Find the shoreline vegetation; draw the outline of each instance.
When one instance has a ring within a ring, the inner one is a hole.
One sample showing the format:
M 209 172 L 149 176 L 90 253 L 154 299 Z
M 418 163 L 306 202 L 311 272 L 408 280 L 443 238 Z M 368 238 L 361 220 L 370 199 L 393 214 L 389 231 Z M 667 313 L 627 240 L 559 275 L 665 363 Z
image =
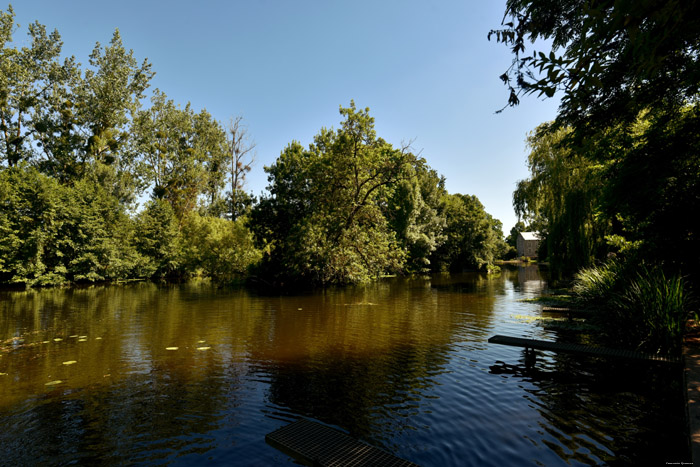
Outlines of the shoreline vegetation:
M 322 128 L 307 148 L 293 140 L 268 168 L 268 191 L 257 198 L 244 190 L 245 178 L 255 160 L 242 118 L 233 119 L 227 128 L 205 111 L 176 103 L 160 90 L 147 91 L 154 73 L 148 60 L 138 63 L 133 51 L 124 48 L 118 29 L 107 46 L 97 43 L 85 67 L 73 57 L 62 60 L 61 36 L 38 23 L 28 25 L 29 45 L 19 48 L 11 41 L 18 28 L 11 5 L 0 16 L 0 284 L 34 287 L 141 280 L 179 281 L 191 277 L 208 277 L 220 283 L 255 281 L 273 286 L 352 284 L 387 275 L 470 269 L 496 271 L 494 260 L 508 252 L 500 222 L 487 213 L 477 196 L 447 193 L 444 179 L 407 145 L 396 148 L 376 134 L 369 108 L 341 107 L 342 124 L 337 130 Z M 150 199 L 140 209 L 135 201 L 146 196 Z

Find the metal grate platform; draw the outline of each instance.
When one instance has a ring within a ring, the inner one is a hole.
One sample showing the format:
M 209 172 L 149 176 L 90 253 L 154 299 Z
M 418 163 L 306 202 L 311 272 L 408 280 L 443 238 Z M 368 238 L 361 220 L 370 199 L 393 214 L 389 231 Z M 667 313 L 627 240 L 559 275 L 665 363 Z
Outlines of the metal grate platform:
M 266 442 L 277 449 L 305 464 L 311 466 L 383 466 L 400 467 L 417 466 L 417 465 L 355 439 L 337 430 L 310 420 L 301 419 L 270 433 L 265 437 Z
M 676 358 L 644 353 L 628 350 L 614 349 L 569 343 L 564 343 L 513 337 L 500 335 L 496 335 L 488 339 L 489 343 L 521 347 L 528 349 L 546 350 L 598 357 L 609 357 L 672 363 L 680 363 L 680 359 Z

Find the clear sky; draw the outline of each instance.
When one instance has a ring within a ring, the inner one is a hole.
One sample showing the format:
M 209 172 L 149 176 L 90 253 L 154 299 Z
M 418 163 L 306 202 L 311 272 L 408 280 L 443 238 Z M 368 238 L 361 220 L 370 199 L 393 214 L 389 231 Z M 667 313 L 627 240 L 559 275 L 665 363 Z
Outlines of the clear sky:
M 268 184 L 263 166 L 272 164 L 289 142 L 296 140 L 307 146 L 322 127 L 339 127 L 339 105 L 347 106 L 353 98 L 358 107 L 370 107 L 378 135 L 396 146 L 409 139 L 431 167 L 446 177 L 448 192 L 477 195 L 489 213 L 503 222 L 506 236 L 516 221 L 511 201 L 516 182 L 527 177 L 525 137 L 538 124 L 555 118 L 558 101 L 526 97 L 520 106 L 495 114 L 507 101 L 507 90 L 497 77 L 511 64 L 508 47 L 487 40 L 487 31 L 500 25 L 505 1 L 330 0 L 167 1 L 21 0 L 12 3 L 21 29 L 14 34 L 15 44 L 27 44 L 26 26 L 35 20 L 60 33 L 64 43 L 63 51 L 85 65 L 96 41 L 106 45 L 117 27 L 128 50 L 132 48 L 139 63 L 147 57 L 157 74 L 151 83 L 183 106 L 189 101 L 196 111 L 204 107 L 222 123 L 241 114 L 256 145 L 257 162 L 249 176 L 247 190 L 259 195 Z

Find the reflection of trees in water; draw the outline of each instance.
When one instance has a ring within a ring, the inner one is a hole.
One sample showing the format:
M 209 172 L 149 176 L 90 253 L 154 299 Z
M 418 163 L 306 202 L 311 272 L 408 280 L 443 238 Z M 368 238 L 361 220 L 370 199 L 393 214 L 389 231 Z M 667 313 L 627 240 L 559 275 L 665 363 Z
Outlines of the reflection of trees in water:
M 345 428 L 355 437 L 385 444 L 404 430 L 420 428 L 412 425 L 411 418 L 417 415 L 425 398 L 429 396 L 435 383 L 434 377 L 444 372 L 449 359 L 446 347 L 431 347 L 425 348 L 407 347 L 394 349 L 382 355 L 359 357 L 342 351 L 321 355 L 291 364 L 270 363 L 265 369 L 271 379 L 268 397 L 271 403 L 289 408 L 294 412 Z
M 248 404 L 248 412 L 260 412 L 259 402 L 240 401 L 252 387 L 268 389 L 269 402 L 350 430 L 353 434 L 387 446 L 409 428 L 433 391 L 436 378 L 446 370 L 454 340 L 484 340 L 483 328 L 490 325 L 495 297 L 504 286 L 504 278 L 467 276 L 389 279 L 358 287 L 330 289 L 300 296 L 260 297 L 239 288 L 221 291 L 208 286 L 162 286 L 146 283 L 123 286 L 41 290 L 3 295 L 0 305 L 0 332 L 4 337 L 25 334 L 38 345 L 3 356 L 1 371 L 12 374 L 12 384 L 0 385 L 1 446 L 12 446 L 15 463 L 36 459 L 68 463 L 74 456 L 89 464 L 98 458 L 109 463 L 152 462 L 180 453 L 204 451 L 219 443 L 210 436 L 223 422 L 234 425 L 246 414 L 236 404 Z M 65 381 L 50 392 L 44 384 L 54 378 Z M 212 349 L 201 353 L 194 349 L 201 338 Z M 89 335 L 88 342 L 79 343 L 68 335 Z M 64 337 L 61 343 L 39 344 L 54 337 Z M 181 347 L 176 353 L 164 350 L 171 345 Z M 32 394 L 44 394 L 42 402 L 32 399 Z M 76 365 L 63 366 L 65 360 L 78 360 Z M 25 434 L 18 440 L 15 428 Z
M 528 400 L 546 422 L 540 424 L 540 439 L 530 439 L 535 444 L 543 444 L 568 463 L 619 465 L 663 465 L 671 461 L 678 462 L 689 459 L 689 449 L 685 432 L 684 399 L 680 369 L 667 366 L 632 363 L 619 360 L 593 359 L 554 353 L 547 357 L 539 357 L 535 368 L 526 369 L 524 358 L 519 365 L 494 365 L 491 373 L 510 374 L 514 384 L 523 385 Z
M 495 297 L 504 287 L 504 278 L 466 274 L 453 276 L 433 276 L 429 278 L 399 278 L 359 287 L 327 290 L 316 299 L 282 298 L 275 312 L 268 340 L 257 346 L 252 358 L 260 363 L 271 381 L 268 396 L 270 403 L 348 430 L 354 436 L 386 446 L 407 430 L 415 429 L 416 417 L 433 393 L 436 378 L 445 372 L 451 358 L 452 343 L 456 340 L 484 341 L 484 329 L 490 325 Z M 297 305 L 309 312 L 301 313 L 293 308 Z

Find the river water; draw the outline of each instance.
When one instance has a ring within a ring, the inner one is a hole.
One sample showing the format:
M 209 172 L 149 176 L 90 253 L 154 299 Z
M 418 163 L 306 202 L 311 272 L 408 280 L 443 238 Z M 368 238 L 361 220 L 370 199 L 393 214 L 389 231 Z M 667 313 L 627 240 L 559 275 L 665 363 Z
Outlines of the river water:
M 542 321 L 542 305 L 525 299 L 537 297 L 548 287 L 535 267 L 507 270 L 493 277 L 475 273 L 384 279 L 366 286 L 327 289 L 309 293 L 269 296 L 243 288 L 221 289 L 205 282 L 166 286 L 144 283 L 116 286 L 44 290 L 0 293 L 0 465 L 130 464 L 207 465 L 287 465 L 294 461 L 265 443 L 264 435 L 302 416 L 345 430 L 356 437 L 421 465 L 658 465 L 689 460 L 679 370 L 543 353 L 532 370 L 526 369 L 522 349 L 486 343 L 492 334 L 594 343 L 596 337 L 575 332 L 560 321 Z

